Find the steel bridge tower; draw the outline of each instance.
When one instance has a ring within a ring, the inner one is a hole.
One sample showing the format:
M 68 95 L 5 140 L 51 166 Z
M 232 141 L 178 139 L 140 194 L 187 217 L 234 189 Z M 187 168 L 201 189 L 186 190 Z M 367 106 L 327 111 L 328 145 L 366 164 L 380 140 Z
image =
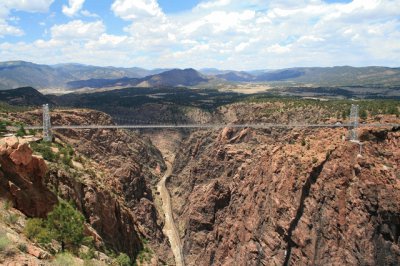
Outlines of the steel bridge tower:
M 50 116 L 49 105 L 48 104 L 44 104 L 43 107 L 43 140 L 49 142 L 53 141 L 52 140 L 51 127 L 51 120 Z
M 350 135 L 350 141 L 354 142 L 358 142 L 358 133 L 357 131 L 359 123 L 359 106 L 357 105 L 352 104 L 351 106 L 350 119 L 350 124 L 351 128 Z

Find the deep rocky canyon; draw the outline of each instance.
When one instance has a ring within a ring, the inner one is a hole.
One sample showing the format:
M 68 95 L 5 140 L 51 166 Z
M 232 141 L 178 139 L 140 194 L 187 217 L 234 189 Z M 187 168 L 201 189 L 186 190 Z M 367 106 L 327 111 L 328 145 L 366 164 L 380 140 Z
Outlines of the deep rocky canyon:
M 152 265 L 175 264 L 168 240 L 162 231 L 164 218 L 155 188 L 166 168 L 164 160 L 173 160 L 172 176 L 167 180 L 167 187 L 171 195 L 174 218 L 183 244 L 183 254 L 186 265 L 400 265 L 400 132 L 398 128 L 363 128 L 358 131 L 363 149 L 359 156 L 359 145 L 347 140 L 348 130 L 344 128 L 292 129 L 234 129 L 228 128 L 211 130 L 151 130 L 131 131 L 106 129 L 58 130 L 54 132 L 57 141 L 70 144 L 85 160 L 68 171 L 49 165 L 47 175 L 36 169 L 39 182 L 32 187 L 28 181 L 26 172 L 45 162 L 34 159 L 28 165 L 12 159 L 11 153 L 1 153 L 2 188 L 9 187 L 3 194 L 17 202 L 16 206 L 29 216 L 40 216 L 57 201 L 55 195 L 74 201 L 101 243 L 135 257 L 143 247 L 145 238 L 154 252 L 152 260 L 147 263 Z M 242 103 L 220 107 L 213 113 L 195 107 L 179 115 L 186 122 L 222 122 L 226 123 L 253 122 L 313 122 L 334 123 L 339 119 L 328 116 L 329 110 L 302 107 L 286 112 L 279 112 L 280 103 Z M 108 124 L 112 122 L 111 117 L 97 110 L 52 111 L 52 124 Z M 30 124 L 40 124 L 41 118 L 40 110 L 10 114 L 12 119 Z M 24 202 L 10 186 L 14 186 L 26 193 L 41 193 L 31 202 Z M 399 123 L 399 118 L 393 115 L 370 117 L 374 121 Z M 34 212 L 44 201 L 48 204 Z M 17 145 L 13 149 L 27 149 Z

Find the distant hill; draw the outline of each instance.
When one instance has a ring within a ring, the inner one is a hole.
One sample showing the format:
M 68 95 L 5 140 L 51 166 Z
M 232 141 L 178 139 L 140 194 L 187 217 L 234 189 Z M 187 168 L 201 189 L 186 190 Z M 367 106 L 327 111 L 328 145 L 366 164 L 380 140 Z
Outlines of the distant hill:
M 50 92 L 54 89 L 61 90 L 87 88 L 103 88 L 136 86 L 145 87 L 180 86 L 193 86 L 210 81 L 211 86 L 215 81 L 223 86 L 225 82 L 248 82 L 271 83 L 284 86 L 300 85 L 325 86 L 400 86 L 400 68 L 378 67 L 352 67 L 348 66 L 326 67 L 304 67 L 275 70 L 264 70 L 242 71 L 220 70 L 212 68 L 203 69 L 199 72 L 192 68 L 184 69 L 160 69 L 148 70 L 136 67 L 129 68 L 103 67 L 75 64 L 42 65 L 21 61 L 10 61 L 8 62 L 0 62 L 0 90 L 11 89 L 21 87 L 33 87 L 40 90 L 45 89 Z
M 171 86 L 193 86 L 198 84 L 202 82 L 207 82 L 208 80 L 207 78 L 203 77 L 200 73 L 190 67 L 189 69 L 179 70 L 181 69 L 175 69 L 163 72 L 159 74 L 146 77 L 140 80 L 137 86 L 142 87 L 150 87 Z
M 72 81 L 95 79 L 110 79 L 133 78 L 142 78 L 151 75 L 155 75 L 167 70 L 168 69 L 160 69 L 148 70 L 136 67 L 130 68 L 105 67 L 91 66 L 79 64 L 69 64 L 43 65 L 22 61 L 9 61 L 7 62 L 0 62 L 0 90 L 18 88 L 18 87 L 31 86 L 39 89 L 52 88 L 68 88 L 67 84 Z
M 30 86 L 40 88 L 59 87 L 63 86 L 66 81 L 75 79 L 74 77 L 61 69 L 53 68 L 49 66 L 45 65 L 40 65 L 22 61 L 12 61 L 10 62 L 6 62 L 0 63 L 0 89 L 11 89 L 19 87 Z
M 73 81 L 67 83 L 68 88 L 72 89 L 91 88 L 123 87 L 164 87 L 169 86 L 173 87 L 180 86 L 191 86 L 199 84 L 199 83 L 208 81 L 209 80 L 201 76 L 196 70 L 192 69 L 186 69 L 182 70 L 178 69 L 175 69 L 167 71 L 154 75 L 152 75 L 142 78 L 131 78 L 109 79 L 93 79 Z
M 236 72 L 232 71 L 224 74 L 215 75 L 215 77 L 228 81 L 235 82 L 284 82 L 310 84 L 324 86 L 348 86 L 367 85 L 400 86 L 400 68 L 378 67 L 360 67 L 338 66 L 336 67 L 323 67 L 301 68 L 293 68 L 261 72 L 262 71 L 253 71 L 251 75 L 249 72 Z
M 242 71 L 238 72 L 239 71 L 233 71 L 223 74 L 216 75 L 216 77 L 229 81 L 237 82 L 248 81 L 254 81 L 256 78 L 256 76 L 254 76 L 246 72 Z
M 30 105 L 37 106 L 48 103 L 53 104 L 54 104 L 52 100 L 42 94 L 33 88 L 31 87 L 22 87 L 20 88 L 8 90 L 4 90 L 0 91 L 0 100 L 1 102 L 5 102 L 11 105 L 32 106 Z

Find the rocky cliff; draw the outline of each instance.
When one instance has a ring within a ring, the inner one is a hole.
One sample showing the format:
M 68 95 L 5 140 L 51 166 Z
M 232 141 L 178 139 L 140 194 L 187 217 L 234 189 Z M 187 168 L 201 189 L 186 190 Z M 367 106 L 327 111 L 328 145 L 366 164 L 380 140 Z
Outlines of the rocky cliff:
M 49 162 L 49 173 L 44 179 L 45 184 L 64 198 L 73 200 L 105 243 L 134 257 L 143 249 L 147 238 L 155 255 L 152 264 L 172 262 L 172 256 L 165 237 L 162 233 L 163 219 L 158 210 L 154 189 L 165 166 L 161 152 L 171 158 L 175 157 L 172 175 L 166 183 L 171 195 L 175 221 L 183 243 L 183 254 L 187 265 L 398 265 L 400 261 L 400 132 L 398 128 L 360 128 L 361 152 L 359 144 L 347 140 L 348 130 L 344 128 L 237 129 L 148 132 L 135 133 L 117 130 L 57 130 L 55 142 L 61 145 L 71 144 L 76 153 L 71 166 L 65 167 Z M 212 113 L 193 112 L 194 121 L 234 123 L 273 123 L 337 123 L 342 110 L 320 103 L 309 105 L 287 103 L 276 100 L 266 103 L 238 103 L 220 107 Z M 52 111 L 53 124 L 111 124 L 110 117 L 102 113 L 88 110 Z M 40 123 L 40 111 L 13 115 L 15 120 L 22 120 L 31 124 Z M 365 118 L 366 122 L 399 123 L 399 118 L 394 115 L 378 115 Z M 158 149 L 147 139 L 146 135 L 151 137 Z
M 400 261 L 400 206 L 399 202 L 400 188 L 400 132 L 396 129 L 363 129 L 360 134 L 363 145 L 359 156 L 359 145 L 346 140 L 347 129 L 279 130 L 235 130 L 227 128 L 220 131 L 194 132 L 182 144 L 177 156 L 173 174 L 169 185 L 184 247 L 184 256 L 188 265 L 398 265 Z M 233 121 L 241 109 L 226 109 Z M 385 120 L 397 119 L 393 116 L 379 118 Z M 307 111 L 296 116 L 307 116 Z M 258 114 L 250 111 L 249 116 Z
M 15 207 L 21 211 L 26 215 L 32 217 L 44 217 L 52 208 L 57 201 L 57 197 L 45 186 L 45 175 L 47 171 L 47 167 L 44 160 L 40 157 L 33 155 L 28 143 L 24 142 L 16 137 L 8 137 L 0 140 L 0 197 L 5 198 L 11 201 Z
M 68 145 L 73 149 L 74 153 L 72 160 L 66 164 L 62 162 L 63 156 L 57 161 L 47 161 L 48 170 L 45 176 L 46 166 L 42 159 L 43 169 L 41 187 L 38 191 L 46 192 L 49 188 L 62 198 L 73 201 L 86 218 L 88 223 L 97 231 L 92 233 L 95 238 L 108 247 L 120 252 L 125 252 L 133 258 L 137 256 L 145 246 L 152 251 L 151 263 L 163 262 L 173 260 L 172 253 L 162 232 L 163 218 L 158 213 L 154 203 L 153 191 L 162 171 L 165 167 L 163 159 L 158 150 L 153 147 L 150 141 L 132 132 L 117 130 L 60 130 L 54 132 L 55 140 L 51 148 L 56 153 Z M 81 110 L 52 112 L 52 124 L 107 124 L 111 123 L 110 117 L 99 111 Z M 15 113 L 11 119 L 15 121 L 23 121 L 28 124 L 35 124 L 40 123 L 40 111 Z M 45 214 L 51 207 L 50 202 L 44 199 L 45 207 L 38 208 Z

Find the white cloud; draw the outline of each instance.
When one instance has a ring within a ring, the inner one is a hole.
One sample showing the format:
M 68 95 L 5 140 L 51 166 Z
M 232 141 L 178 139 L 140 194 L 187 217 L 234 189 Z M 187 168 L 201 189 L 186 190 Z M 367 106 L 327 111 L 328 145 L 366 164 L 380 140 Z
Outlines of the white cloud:
M 114 0 L 111 9 L 114 15 L 128 22 L 123 34 L 117 35 L 111 31 L 107 32 L 104 23 L 98 17 L 96 22 L 85 22 L 81 20 L 74 20 L 62 25 L 56 25 L 51 28 L 50 40 L 39 40 L 33 43 L 22 43 L 0 46 L 0 57 L 6 59 L 24 55 L 27 59 L 43 63 L 65 62 L 69 61 L 102 65 L 111 65 L 153 67 L 214 67 L 236 69 L 275 68 L 295 66 L 360 65 L 385 65 L 398 66 L 400 59 L 400 0 L 354 0 L 349 3 L 335 3 L 329 4 L 322 0 L 285 0 L 277 1 L 255 0 L 204 0 L 191 10 L 173 14 L 165 14 L 156 0 Z M 0 4 L 0 35 L 5 32 L 7 27 L 8 34 L 23 34 L 14 24 L 9 25 L 7 19 L 10 10 L 7 6 L 4 16 L 4 5 Z M 94 16 L 88 9 L 74 12 L 87 17 Z
M 115 0 L 112 5 L 111 8 L 115 15 L 123 19 L 128 20 L 141 19 L 151 17 L 160 17 L 164 15 L 156 0 Z
M 223 7 L 228 5 L 233 1 L 229 0 L 215 0 L 213 1 L 207 1 L 199 3 L 195 8 L 196 9 L 209 9 L 219 7 Z
M 282 46 L 278 44 L 274 44 L 266 48 L 265 51 L 268 53 L 282 54 L 287 53 L 291 51 L 290 45 L 286 46 Z
M 0 37 L 3 37 L 7 35 L 21 36 L 25 33 L 20 29 L 18 28 L 7 24 L 0 21 Z
M 67 16 L 71 17 L 77 14 L 82 8 L 85 1 L 85 0 L 68 0 L 69 6 L 63 5 L 62 10 L 63 13 Z
M 90 22 L 86 23 L 80 20 L 74 20 L 65 24 L 59 25 L 55 25 L 51 28 L 51 32 L 52 38 L 56 39 L 69 40 L 91 40 L 96 39 L 105 32 L 105 26 L 102 21 Z
M 47 12 L 54 0 L 29 0 L 31 1 L 23 0 L 1 0 L 0 5 L 0 38 L 8 35 L 21 36 L 25 33 L 23 30 L 13 25 L 9 25 L 9 21 L 16 21 L 20 18 L 14 16 L 10 16 L 10 12 L 13 10 L 29 12 Z
M 54 0 L 2 0 L 0 4 L 1 7 L 1 5 L 5 7 L 9 10 L 15 9 L 15 10 L 31 12 L 46 12 Z
M 99 18 L 101 17 L 97 14 L 91 12 L 87 10 L 83 10 L 80 12 L 83 16 L 87 17 L 98 18 Z

